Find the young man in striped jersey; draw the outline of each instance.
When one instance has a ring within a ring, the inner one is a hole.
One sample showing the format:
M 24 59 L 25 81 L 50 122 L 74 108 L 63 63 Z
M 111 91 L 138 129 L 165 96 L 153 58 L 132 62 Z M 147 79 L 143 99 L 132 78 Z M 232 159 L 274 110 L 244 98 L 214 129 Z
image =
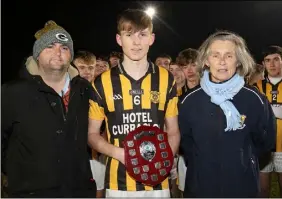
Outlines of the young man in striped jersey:
M 196 49 L 188 48 L 186 49 L 181 51 L 178 55 L 176 59 L 176 63 L 178 64 L 184 73 L 186 79 L 186 83 L 184 87 L 182 89 L 182 94 L 180 97 L 180 99 L 185 96 L 184 94 L 191 91 L 191 90 L 199 84 L 200 80 L 199 68 L 197 68 L 196 59 L 198 55 L 198 51 Z
M 184 74 L 185 78 L 185 82 L 179 90 L 178 88 L 178 93 L 179 101 L 185 97 L 189 92 L 193 91 L 193 89 L 199 85 L 200 79 L 199 69 L 196 64 L 196 59 L 198 55 L 198 51 L 195 49 L 191 48 L 187 48 L 187 49 L 182 50 L 178 55 L 176 59 L 176 63 Z M 182 150 L 180 147 L 178 155 L 178 160 L 177 169 L 178 175 L 176 183 L 178 185 L 178 189 L 181 191 L 180 195 L 183 196 L 184 189 L 185 185 L 186 173 L 187 168 L 184 162 L 183 153 L 182 155 Z
M 121 59 L 122 61 L 123 54 L 120 52 L 118 52 L 114 51 L 110 53 L 109 58 L 110 68 L 116 67 L 118 65 L 118 61 L 119 63 Z
M 162 129 L 165 124 L 168 137 L 169 143 L 174 155 L 178 149 L 180 139 L 177 115 L 178 116 L 176 86 L 173 77 L 166 68 L 159 67 L 148 61 L 147 56 L 149 48 L 154 42 L 155 35 L 152 33 L 153 27 L 151 18 L 143 11 L 130 9 L 123 12 L 118 19 L 118 32 L 116 36 L 117 43 L 122 47 L 124 58 L 122 62 L 110 70 L 105 72 L 95 80 L 94 85 L 95 93 L 92 100 L 90 100 L 89 125 L 89 143 L 93 148 L 109 157 L 107 161 L 105 182 L 106 192 L 106 197 L 170 197 L 168 178 L 154 187 L 148 186 L 134 180 L 126 171 L 124 164 L 125 159 L 124 155 L 123 142 L 128 133 L 141 125 L 145 125 L 156 126 Z M 104 118 L 106 121 L 106 126 L 108 138 L 108 143 L 99 135 L 100 127 Z
M 156 59 L 155 63 L 158 67 L 159 66 L 166 68 L 168 71 L 169 69 L 169 67 L 172 61 L 172 59 L 169 55 L 165 54 L 163 54 L 159 55 Z
M 83 50 L 80 50 L 75 53 L 73 61 L 73 65 L 78 69 L 79 73 L 80 76 L 87 80 L 92 84 L 93 84 L 95 77 L 101 73 L 105 71 L 101 70 L 101 69 L 106 68 L 108 67 L 103 67 L 104 64 L 100 57 L 98 57 L 99 63 L 98 62 L 96 66 L 96 57 L 92 52 Z M 96 183 L 97 190 L 96 195 L 97 198 L 103 198 L 104 196 L 104 189 L 105 167 L 105 156 L 102 154 L 97 153 L 96 151 L 90 148 L 88 149 L 90 161 L 90 165 L 93 177 Z M 97 65 L 102 65 L 99 69 L 98 73 L 95 69 Z M 101 128 L 101 133 L 104 137 L 105 135 L 103 128 Z
M 261 161 L 261 167 L 263 167 L 260 173 L 261 197 L 270 197 L 269 192 L 270 194 L 270 173 L 274 171 L 278 174 L 279 178 L 280 191 L 280 195 L 282 198 L 282 48 L 278 46 L 269 46 L 263 53 L 263 65 L 265 66 L 267 74 L 264 80 L 258 81 L 256 85 L 260 91 L 265 94 L 269 101 L 271 105 L 276 118 L 277 126 L 276 147 L 273 151 L 271 161 L 265 165 Z
M 173 62 L 171 62 L 169 68 L 169 70 L 173 75 L 176 82 L 177 88 L 177 95 L 180 96 L 185 93 L 187 89 L 186 88 L 186 80 L 185 75 L 182 69 L 177 63 Z
M 105 56 L 101 55 L 99 56 L 97 56 L 97 57 L 96 61 L 97 60 L 96 64 L 95 69 L 94 79 L 104 72 L 108 70 L 109 70 L 110 66 L 108 60 L 109 59 Z
M 87 80 L 91 83 L 93 83 L 94 79 L 95 71 L 96 60 L 96 56 L 91 52 L 82 50 L 80 50 L 76 52 L 74 56 L 73 62 L 72 64 L 78 69 L 79 75 L 83 78 Z

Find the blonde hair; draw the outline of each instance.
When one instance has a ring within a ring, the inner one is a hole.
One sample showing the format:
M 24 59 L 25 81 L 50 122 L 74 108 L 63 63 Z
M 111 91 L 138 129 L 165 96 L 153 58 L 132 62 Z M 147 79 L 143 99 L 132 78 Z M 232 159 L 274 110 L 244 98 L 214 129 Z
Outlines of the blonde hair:
M 233 42 L 235 45 L 235 52 L 238 63 L 237 73 L 241 76 L 245 77 L 247 74 L 251 74 L 255 65 L 255 62 L 247 47 L 245 40 L 242 37 L 235 33 L 228 31 L 217 31 L 209 36 L 202 44 L 199 49 L 199 53 L 197 59 L 197 64 L 200 69 L 200 71 L 207 69 L 207 67 L 205 64 L 210 52 L 210 47 L 213 42 L 218 40 L 229 41 Z

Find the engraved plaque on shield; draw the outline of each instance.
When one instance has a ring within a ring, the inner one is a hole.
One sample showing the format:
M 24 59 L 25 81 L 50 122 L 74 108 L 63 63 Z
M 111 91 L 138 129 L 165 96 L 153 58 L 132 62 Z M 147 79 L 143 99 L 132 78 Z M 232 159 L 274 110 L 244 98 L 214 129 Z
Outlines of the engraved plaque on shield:
M 154 144 L 152 142 L 148 141 L 145 141 L 141 143 L 139 148 L 141 156 L 145 159 L 145 160 L 150 161 L 155 157 L 156 152 L 156 148 Z
M 148 178 L 148 174 L 146 173 L 142 173 L 141 176 L 142 181 L 143 180 L 147 180 Z
M 128 148 L 129 147 L 133 147 L 134 146 L 134 142 L 131 140 L 132 141 L 127 141 Z
M 158 134 L 160 135 L 157 135 L 159 141 L 163 141 L 164 139 L 164 135 L 162 134 Z
M 129 152 L 130 156 L 135 156 L 136 154 L 136 153 L 135 149 L 130 149 Z
M 160 169 L 161 167 L 161 162 L 157 162 L 156 161 L 155 166 L 156 169 Z
M 159 172 L 161 176 L 165 176 L 167 173 L 165 169 L 160 169 Z
M 167 158 L 168 157 L 168 153 L 166 152 L 161 152 L 162 159 L 163 158 Z
M 131 160 L 131 164 L 135 166 L 138 164 L 138 159 L 136 158 L 132 159 Z
M 140 168 L 139 167 L 135 167 L 134 169 L 133 167 L 134 174 L 139 174 L 140 172 Z
M 147 165 L 143 165 L 142 167 L 144 172 L 148 172 L 149 170 L 149 166 Z
M 152 174 L 154 175 L 151 175 L 151 180 L 153 181 L 157 181 L 158 179 L 157 175 L 156 174 Z
M 166 143 L 162 142 L 164 143 L 160 143 L 160 145 L 159 143 L 160 149 L 165 149 L 166 147 Z
M 164 162 L 164 166 L 167 167 L 171 166 L 170 165 L 170 161 L 169 160 L 165 160 Z

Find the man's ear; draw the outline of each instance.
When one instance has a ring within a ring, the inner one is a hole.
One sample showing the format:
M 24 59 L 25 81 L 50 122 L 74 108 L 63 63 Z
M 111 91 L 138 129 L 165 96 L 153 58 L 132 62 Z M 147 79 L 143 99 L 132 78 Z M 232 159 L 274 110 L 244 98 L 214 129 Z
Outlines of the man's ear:
M 150 46 L 154 43 L 155 39 L 155 34 L 153 32 L 151 35 Z
M 121 46 L 122 46 L 121 36 L 118 34 L 116 34 L 116 40 L 120 47 Z

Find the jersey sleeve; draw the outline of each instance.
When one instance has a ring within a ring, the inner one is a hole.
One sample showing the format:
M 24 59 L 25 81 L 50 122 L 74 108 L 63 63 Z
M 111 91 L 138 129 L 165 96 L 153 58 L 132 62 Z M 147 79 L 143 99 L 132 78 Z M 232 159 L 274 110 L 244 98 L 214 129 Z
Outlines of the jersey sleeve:
M 102 85 L 100 80 L 101 80 L 100 78 L 92 84 L 93 88 L 93 91 L 89 100 L 90 107 L 89 108 L 89 118 L 95 120 L 104 120 L 105 118 L 104 106 L 103 99 L 101 93 L 102 93 L 101 90 L 103 89 L 101 85 Z
M 169 79 L 170 83 L 169 85 L 170 85 L 168 92 L 168 103 L 165 115 L 166 119 L 168 117 L 174 117 L 178 115 L 178 103 L 177 90 L 176 83 L 171 74 Z

